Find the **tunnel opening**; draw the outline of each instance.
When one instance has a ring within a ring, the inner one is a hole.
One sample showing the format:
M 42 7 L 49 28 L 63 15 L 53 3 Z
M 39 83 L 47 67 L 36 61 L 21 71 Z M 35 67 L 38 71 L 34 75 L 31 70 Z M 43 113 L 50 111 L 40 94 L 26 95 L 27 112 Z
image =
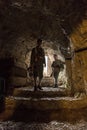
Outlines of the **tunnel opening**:
M 58 59 L 64 62 L 65 62 L 65 58 L 63 54 L 62 54 L 60 49 L 58 45 L 54 44 L 54 42 L 43 41 L 43 45 L 42 46 L 45 51 L 45 55 L 46 65 L 44 68 L 43 75 L 42 86 L 46 86 L 44 87 L 48 86 L 52 86 L 50 87 L 54 86 L 54 79 L 53 75 L 51 78 L 52 70 L 52 66 L 51 68 L 52 63 L 54 60 L 54 54 L 57 54 L 58 55 Z M 64 65 L 64 69 L 62 71 L 61 69 L 58 77 L 58 82 L 59 86 L 64 88 L 71 87 L 67 85 L 69 84 L 68 83 L 67 78 L 68 78 L 66 70 L 66 65 Z M 28 52 L 27 52 L 25 60 L 27 67 L 31 65 L 30 64 L 31 51 L 30 51 Z M 30 76 L 29 77 L 29 73 L 27 73 L 27 79 L 29 83 L 31 80 L 32 80 Z M 32 47 L 30 50 L 32 50 L 33 46 Z M 47 82 L 46 80 L 47 78 Z

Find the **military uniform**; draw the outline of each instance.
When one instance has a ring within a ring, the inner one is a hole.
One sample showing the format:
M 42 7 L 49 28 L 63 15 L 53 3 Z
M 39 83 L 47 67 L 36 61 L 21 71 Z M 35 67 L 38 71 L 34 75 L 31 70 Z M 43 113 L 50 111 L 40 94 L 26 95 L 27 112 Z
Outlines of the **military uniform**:
M 30 64 L 32 67 L 33 72 L 33 76 L 35 77 L 39 76 L 37 77 L 41 78 L 43 77 L 43 64 L 45 64 L 45 58 L 44 49 L 41 47 L 36 47 L 32 49 L 31 55 L 31 59 Z
M 62 61 L 61 61 L 57 59 L 54 61 L 53 62 L 51 66 L 53 69 L 53 74 L 55 81 L 55 87 L 58 87 L 57 83 L 58 81 L 57 82 L 59 74 L 61 67 L 62 63 L 63 65 Z

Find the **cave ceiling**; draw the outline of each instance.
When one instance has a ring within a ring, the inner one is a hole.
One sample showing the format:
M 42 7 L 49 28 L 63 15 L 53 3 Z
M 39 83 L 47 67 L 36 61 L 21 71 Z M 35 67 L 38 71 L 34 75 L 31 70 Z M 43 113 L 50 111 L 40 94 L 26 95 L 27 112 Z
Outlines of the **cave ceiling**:
M 0 22 L 0 26 L 1 40 L 5 42 L 2 43 L 10 42 L 12 43 L 11 39 L 12 40 L 15 39 L 20 36 L 24 36 L 29 35 L 29 36 L 34 38 L 41 37 L 46 40 L 54 41 L 66 47 L 69 45 L 69 41 L 68 36 L 73 32 L 73 28 L 75 28 L 80 22 L 81 24 L 82 19 L 86 17 L 86 15 L 87 1 L 85 0 L 0 0 L 0 18 L 1 18 Z

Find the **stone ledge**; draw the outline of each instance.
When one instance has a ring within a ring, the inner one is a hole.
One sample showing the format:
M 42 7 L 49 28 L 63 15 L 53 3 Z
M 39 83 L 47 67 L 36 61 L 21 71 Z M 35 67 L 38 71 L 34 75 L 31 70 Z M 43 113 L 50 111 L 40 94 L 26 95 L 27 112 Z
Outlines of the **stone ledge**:
M 44 97 L 42 98 L 47 97 L 55 97 L 68 96 L 70 95 L 70 91 L 66 89 L 60 88 L 56 88 L 48 87 L 50 88 L 46 87 L 43 87 L 43 91 L 37 90 L 39 91 L 33 92 L 33 88 L 26 87 L 28 88 L 24 87 L 22 88 L 18 88 L 20 89 L 16 88 L 14 89 L 13 96 L 20 97 L 29 97 L 36 98 L 34 97 L 39 98 L 40 98 Z
M 23 68 L 21 68 L 17 66 L 13 66 L 10 70 L 12 76 L 25 77 L 27 77 L 27 70 Z
M 11 84 L 10 85 L 14 87 L 22 86 L 26 85 L 27 81 L 27 78 L 23 77 L 19 77 L 13 76 L 12 77 L 11 76 L 9 80 Z
M 76 110 L 82 109 L 87 107 L 87 97 L 83 98 L 78 98 L 68 97 L 64 98 L 66 97 L 62 97 L 58 98 L 60 97 L 54 98 L 39 98 L 41 99 L 33 98 L 29 98 L 15 97 L 11 96 L 11 97 L 6 98 L 6 104 L 10 106 L 10 110 L 13 105 L 14 105 L 15 110 L 16 108 L 21 110 L 23 107 L 26 108 L 30 109 L 45 110 L 51 110 L 66 109 L 73 109 L 71 110 L 78 109 Z

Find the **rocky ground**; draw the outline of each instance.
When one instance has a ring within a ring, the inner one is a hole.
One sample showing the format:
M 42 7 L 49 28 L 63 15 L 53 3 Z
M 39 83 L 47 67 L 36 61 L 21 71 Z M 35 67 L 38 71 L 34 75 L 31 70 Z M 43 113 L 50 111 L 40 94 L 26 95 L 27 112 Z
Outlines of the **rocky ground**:
M 6 122 L 0 122 L 0 130 L 87 130 L 87 122 L 83 121 L 77 122 L 79 123 L 71 124 L 67 122 L 58 122 L 54 121 L 47 123 L 35 123 L 37 122 L 31 123 L 17 122 L 8 121 Z
M 76 93 L 75 97 L 71 97 L 67 96 L 67 89 L 62 87 L 56 88 L 43 87 L 43 91 L 41 91 L 33 92 L 33 88 L 25 87 L 21 88 L 15 88 L 13 95 L 14 96 L 10 96 L 6 97 L 5 104 L 5 112 L 4 110 L 1 114 L 0 112 L 0 130 L 87 130 L 87 115 L 86 117 L 87 110 L 85 106 L 86 106 L 87 98 L 85 95 L 80 96 L 77 94 Z

